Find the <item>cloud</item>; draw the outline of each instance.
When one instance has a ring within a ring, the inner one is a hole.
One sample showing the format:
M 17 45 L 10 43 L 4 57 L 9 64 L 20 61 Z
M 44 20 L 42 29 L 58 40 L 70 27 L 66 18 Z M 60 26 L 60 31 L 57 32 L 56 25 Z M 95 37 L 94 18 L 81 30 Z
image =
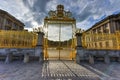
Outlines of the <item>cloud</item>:
M 99 0 L 94 0 L 90 1 L 90 2 L 86 4 L 87 5 L 81 10 L 77 12 L 81 12 L 79 14 L 75 15 L 76 19 L 77 19 L 77 23 L 78 27 L 81 26 L 83 26 L 80 28 L 86 28 L 87 29 L 91 27 L 93 25 L 98 21 L 99 21 L 104 18 L 108 16 L 109 15 L 111 15 L 115 12 L 120 12 L 120 7 L 119 6 L 120 0 L 103 0 L 105 1 Z
M 10 0 L 12 1 L 4 0 L 0 0 L 0 9 L 6 10 L 8 12 L 23 22 L 24 22 L 26 28 L 30 28 L 42 25 L 45 17 L 46 16 L 48 15 L 48 11 L 51 10 L 56 10 L 56 6 L 59 4 L 63 4 L 65 8 L 66 11 L 70 10 L 75 18 L 77 22 L 77 27 L 80 27 L 86 29 L 90 28 L 90 27 L 98 21 L 109 15 L 113 14 L 114 13 L 118 13 L 120 12 L 120 8 L 119 6 L 120 0 L 88 0 Z
M 27 7 L 34 12 L 45 12 L 46 8 L 45 10 L 46 4 L 51 0 L 22 0 L 25 6 Z
M 43 25 L 43 21 L 46 15 L 47 15 L 46 8 L 46 4 L 51 0 L 22 0 L 25 7 L 26 6 L 30 11 L 31 15 L 32 18 L 33 16 L 33 20 L 35 23 L 35 20 L 38 25 L 37 26 L 41 25 L 42 23 Z M 30 25 L 34 27 L 37 25 Z M 26 14 L 27 15 L 30 15 L 28 14 L 30 13 Z M 30 16 L 29 16 L 29 17 L 30 17 Z
M 9 0 L 0 0 L 0 9 L 2 9 L 6 11 L 14 16 L 18 19 L 22 21 L 25 25 L 25 29 L 29 29 L 31 31 L 33 27 L 38 27 L 43 25 L 44 23 L 44 18 L 49 14 L 47 13 L 51 10 L 56 10 L 56 6 L 59 4 L 65 5 L 64 6 L 65 10 L 70 11 L 71 11 L 73 16 L 76 20 L 76 22 L 77 28 L 81 28 L 85 30 L 86 30 L 91 27 L 97 22 L 103 19 L 109 15 L 116 14 L 116 13 L 120 13 L 120 0 Z M 59 30 L 57 28 L 53 28 L 54 26 L 52 25 L 49 29 L 49 35 L 48 35 L 50 40 L 59 40 Z M 61 35 L 62 35 L 61 39 L 62 41 L 70 39 L 71 37 L 72 32 L 70 32 L 70 29 L 72 28 L 69 28 L 65 27 L 67 28 L 62 28 L 62 32 Z M 65 26 L 67 25 L 62 25 Z M 58 26 L 57 24 L 56 26 Z
M 27 7 L 24 6 L 23 2 L 21 0 L 16 0 L 14 1 L 13 0 L 8 2 L 8 0 L 0 0 L 1 3 L 0 3 L 0 9 L 7 11 L 9 13 L 18 19 L 25 23 L 26 26 L 25 27 L 30 27 L 31 26 L 29 22 L 33 21 L 33 17 L 31 16 L 30 11 Z M 1 5 L 2 4 L 2 5 Z

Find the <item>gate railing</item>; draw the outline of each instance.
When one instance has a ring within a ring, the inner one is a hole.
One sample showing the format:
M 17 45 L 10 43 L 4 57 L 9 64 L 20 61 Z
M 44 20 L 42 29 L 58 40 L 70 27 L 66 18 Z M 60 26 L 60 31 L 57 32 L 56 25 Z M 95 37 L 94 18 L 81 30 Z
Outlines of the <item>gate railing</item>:
M 82 45 L 84 48 L 91 49 L 105 49 L 116 50 L 120 50 L 120 31 L 115 32 L 117 33 L 113 33 L 107 34 L 109 33 L 103 33 L 93 34 L 83 33 L 82 38 Z
M 58 44 L 60 42 L 56 42 L 52 41 L 54 42 L 48 40 L 47 38 L 44 38 L 44 58 L 46 61 L 49 57 L 48 50 L 48 48 L 59 50 L 68 50 L 68 48 L 71 52 L 69 54 L 68 58 L 70 59 L 74 59 L 76 56 L 76 48 L 75 50 L 76 46 L 76 38 L 74 38 L 65 42 L 61 42 L 61 44 L 59 47 Z
M 34 33 L 26 31 L 20 31 L 6 30 L 0 30 L 0 48 L 32 48 L 36 46 L 37 40 L 37 35 Z

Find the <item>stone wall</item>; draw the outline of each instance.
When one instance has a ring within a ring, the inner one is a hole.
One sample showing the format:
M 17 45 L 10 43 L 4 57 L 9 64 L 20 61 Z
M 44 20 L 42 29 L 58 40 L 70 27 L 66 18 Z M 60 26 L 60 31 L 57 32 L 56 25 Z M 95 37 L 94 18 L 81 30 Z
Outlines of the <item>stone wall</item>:
M 17 49 L 17 48 L 3 48 L 3 49 L 0 49 L 0 60 L 5 60 L 5 63 L 10 63 L 13 59 L 16 59 L 16 57 L 19 57 L 21 59 L 21 56 L 24 56 L 25 59 L 24 59 L 24 63 L 26 59 L 28 63 L 29 60 L 28 59 L 29 56 L 34 56 L 34 52 L 35 52 L 33 48 L 26 48 L 27 49 L 23 48 L 23 49 Z M 26 57 L 27 54 L 27 57 Z M 26 58 L 27 58 L 27 59 Z
M 103 61 L 106 63 L 110 63 L 110 62 L 112 58 L 116 58 L 119 63 L 120 61 L 120 50 L 95 50 L 81 49 L 77 49 L 77 56 L 79 56 L 79 60 L 86 60 L 90 61 L 88 62 L 92 64 L 95 62 L 95 58 L 103 58 Z M 80 62 L 81 61 L 79 61 L 79 62 Z

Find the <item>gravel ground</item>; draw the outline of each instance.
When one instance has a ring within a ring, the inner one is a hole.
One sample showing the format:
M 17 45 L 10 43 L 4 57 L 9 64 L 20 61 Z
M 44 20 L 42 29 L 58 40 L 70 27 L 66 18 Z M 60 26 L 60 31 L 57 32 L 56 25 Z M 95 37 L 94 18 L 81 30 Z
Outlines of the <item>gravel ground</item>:
M 116 62 L 113 62 L 109 64 L 105 64 L 102 62 L 101 64 L 100 62 L 96 63 L 93 65 L 88 64 L 84 63 L 82 63 L 82 66 L 74 63 L 75 62 L 69 62 L 63 61 L 65 62 L 55 61 L 57 62 L 53 61 L 45 62 L 43 65 L 37 62 L 31 62 L 26 64 L 22 62 L 18 61 L 15 61 L 9 64 L 5 64 L 5 63 L 1 61 L 0 64 L 0 80 L 77 80 L 75 79 L 82 80 L 93 80 L 88 77 L 88 79 L 84 77 L 84 79 L 82 79 L 81 75 L 85 75 L 87 77 L 89 75 L 99 76 L 102 80 L 120 80 L 120 64 Z M 97 78 L 96 80 L 98 80 Z M 53 66 L 55 67 L 52 67 Z

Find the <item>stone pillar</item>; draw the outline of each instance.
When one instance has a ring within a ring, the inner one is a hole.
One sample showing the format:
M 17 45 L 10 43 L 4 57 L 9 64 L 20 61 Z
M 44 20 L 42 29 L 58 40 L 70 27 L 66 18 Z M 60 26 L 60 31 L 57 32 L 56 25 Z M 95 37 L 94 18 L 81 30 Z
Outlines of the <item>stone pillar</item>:
M 77 46 L 82 47 L 82 40 L 81 42 L 82 33 L 76 33 L 77 41 Z
M 29 61 L 29 53 L 25 53 L 24 56 L 24 63 L 28 63 Z
M 80 61 L 80 57 L 83 57 L 84 52 L 83 54 L 82 40 L 81 42 L 82 33 L 76 33 L 77 40 L 77 44 L 76 49 L 77 49 L 76 58 L 76 63 L 78 63 L 79 65 Z
M 42 32 L 38 32 L 38 39 L 37 46 L 40 45 L 41 46 L 42 45 L 43 47 L 43 39 L 44 33 Z
M 43 63 L 44 58 L 43 53 L 40 53 L 39 62 L 42 63 Z
M 104 62 L 108 64 L 110 63 L 110 59 L 108 55 L 105 55 L 104 58 Z
M 43 39 L 44 33 L 40 32 L 38 32 L 38 40 L 35 50 L 35 56 L 39 56 L 39 62 L 43 62 L 44 58 L 43 53 Z
M 90 64 L 94 64 L 94 57 L 91 55 L 89 55 L 89 62 Z
M 5 63 L 10 63 L 12 60 L 12 53 L 7 53 L 6 60 L 5 58 Z
M 76 63 L 80 64 L 80 57 L 77 53 L 76 56 Z

